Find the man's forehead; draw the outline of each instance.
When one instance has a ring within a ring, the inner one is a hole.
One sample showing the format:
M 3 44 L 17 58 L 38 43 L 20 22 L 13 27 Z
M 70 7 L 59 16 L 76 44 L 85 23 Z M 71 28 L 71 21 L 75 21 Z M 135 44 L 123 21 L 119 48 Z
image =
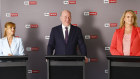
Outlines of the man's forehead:
M 67 10 L 63 10 L 65 11 L 62 11 L 61 15 L 71 15 L 71 12 Z

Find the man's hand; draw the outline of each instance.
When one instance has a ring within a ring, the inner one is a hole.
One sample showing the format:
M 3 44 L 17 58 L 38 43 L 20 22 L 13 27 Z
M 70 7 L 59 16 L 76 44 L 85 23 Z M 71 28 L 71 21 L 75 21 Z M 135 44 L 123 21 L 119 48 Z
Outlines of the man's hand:
M 88 63 L 89 62 L 87 57 L 85 55 L 85 63 Z

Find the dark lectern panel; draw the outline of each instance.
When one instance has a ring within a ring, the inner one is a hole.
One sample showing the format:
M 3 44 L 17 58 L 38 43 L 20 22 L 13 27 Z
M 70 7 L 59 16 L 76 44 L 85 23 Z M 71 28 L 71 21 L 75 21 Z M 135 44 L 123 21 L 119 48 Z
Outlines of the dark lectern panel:
M 0 56 L 0 60 L 5 60 L 3 61 L 8 60 L 28 60 L 28 57 L 26 56 Z
M 140 67 L 111 67 L 111 71 L 110 75 L 111 79 L 140 79 Z
M 50 69 L 50 79 L 83 79 L 83 66 L 51 66 Z
M 26 79 L 26 67 L 0 67 L 0 75 L 1 73 L 0 78 L 1 79 Z
M 75 60 L 79 61 L 83 61 L 85 58 L 85 56 L 54 56 L 50 55 L 52 56 L 45 56 L 46 59 L 54 60 L 59 61 L 74 61 L 72 60 L 77 61 Z

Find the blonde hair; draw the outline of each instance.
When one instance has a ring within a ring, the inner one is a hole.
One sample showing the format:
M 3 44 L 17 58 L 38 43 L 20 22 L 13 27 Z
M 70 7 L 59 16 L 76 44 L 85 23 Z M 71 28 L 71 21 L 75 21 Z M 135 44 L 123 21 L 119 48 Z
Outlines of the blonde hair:
M 120 28 L 124 27 L 125 23 L 124 19 L 127 12 L 131 12 L 134 17 L 134 21 L 133 25 L 136 27 L 138 27 L 137 22 L 137 17 L 134 11 L 132 10 L 126 10 L 123 14 L 120 20 L 120 24 L 119 28 Z
M 7 33 L 6 32 L 8 27 L 12 28 L 13 26 L 15 28 L 16 27 L 15 23 L 11 22 L 6 22 L 8 23 L 5 23 L 4 36 L 5 38 L 7 35 Z M 15 36 L 15 35 L 16 34 L 12 35 Z

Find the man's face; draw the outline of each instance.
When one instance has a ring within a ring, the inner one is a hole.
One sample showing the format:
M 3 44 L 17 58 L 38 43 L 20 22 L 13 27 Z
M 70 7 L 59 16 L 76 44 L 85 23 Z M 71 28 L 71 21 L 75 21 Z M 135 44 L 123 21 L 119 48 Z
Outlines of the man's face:
M 65 26 L 69 26 L 71 23 L 71 14 L 67 11 L 63 11 L 60 17 L 60 19 L 63 25 Z

